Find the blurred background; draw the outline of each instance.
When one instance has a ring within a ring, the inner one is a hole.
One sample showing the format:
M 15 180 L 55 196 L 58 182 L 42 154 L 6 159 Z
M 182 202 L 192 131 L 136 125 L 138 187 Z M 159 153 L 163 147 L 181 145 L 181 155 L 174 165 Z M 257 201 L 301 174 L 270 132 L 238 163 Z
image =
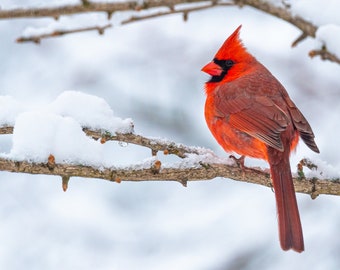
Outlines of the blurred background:
M 0 269 L 181 269 L 185 270 L 262 269 L 340 269 L 340 240 L 338 232 L 340 225 L 340 197 L 320 195 L 315 201 L 305 194 L 296 194 L 304 231 L 306 251 L 302 254 L 282 251 L 279 247 L 274 193 L 268 188 L 225 179 L 189 183 L 187 188 L 171 182 L 135 183 L 124 182 L 117 184 L 95 179 L 72 178 L 67 193 L 62 192 L 60 177 L 38 176 L 0 172 Z M 203 112 L 205 98 L 203 86 L 208 77 L 199 70 L 211 60 L 223 41 L 242 23 L 241 36 L 248 50 L 280 80 L 313 128 L 321 154 L 317 155 L 301 143 L 291 159 L 293 171 L 302 157 L 323 161 L 340 173 L 339 141 L 340 87 L 339 65 L 308 57 L 308 52 L 315 47 L 315 40 L 307 39 L 292 50 L 291 43 L 300 35 L 300 31 L 285 22 L 250 8 L 228 7 L 190 13 L 188 21 L 184 23 L 180 14 L 113 27 L 100 37 L 96 31 L 43 40 L 41 44 L 18 44 L 14 41 L 28 26 L 41 27 L 55 23 L 52 19 L 24 19 L 0 21 L 1 48 L 0 53 L 0 93 L 34 105 L 52 102 L 63 91 L 74 90 L 102 97 L 108 102 L 118 117 L 134 119 L 136 132 L 147 136 L 158 136 L 186 144 L 211 148 L 220 156 L 226 156 L 206 127 Z M 124 165 L 140 161 L 150 154 L 148 150 L 130 145 L 123 147 L 111 141 L 107 147 L 115 153 L 117 164 Z M 64 22 L 105 21 L 105 13 L 61 18 Z M 0 152 L 8 152 L 11 147 L 11 135 L 1 135 L 0 140 Z M 247 159 L 245 165 L 267 167 L 262 161 Z M 116 13 L 112 20 L 119 21 L 130 14 Z M 11 7 L 8 1 L 4 1 L 2 8 Z M 11 1 L 20 5 L 30 1 Z

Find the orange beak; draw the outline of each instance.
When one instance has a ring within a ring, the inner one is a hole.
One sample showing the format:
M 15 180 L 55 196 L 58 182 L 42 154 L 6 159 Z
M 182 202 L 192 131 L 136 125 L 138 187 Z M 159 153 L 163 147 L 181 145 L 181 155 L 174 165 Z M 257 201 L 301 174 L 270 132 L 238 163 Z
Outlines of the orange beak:
M 201 71 L 202 71 L 209 74 L 209 75 L 214 76 L 220 76 L 223 71 L 223 70 L 220 66 L 213 62 L 211 62 L 209 63 L 202 68 Z

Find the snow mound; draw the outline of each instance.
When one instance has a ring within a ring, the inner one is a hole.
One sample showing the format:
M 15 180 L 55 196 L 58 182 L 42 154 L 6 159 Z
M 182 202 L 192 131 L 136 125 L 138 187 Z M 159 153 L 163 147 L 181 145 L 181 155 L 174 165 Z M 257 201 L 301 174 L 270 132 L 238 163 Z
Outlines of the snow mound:
M 57 163 L 75 163 L 87 165 L 99 165 L 101 159 L 102 145 L 98 142 L 85 135 L 80 124 L 74 119 L 70 117 L 65 117 L 52 113 L 26 112 L 19 115 L 17 118 L 13 134 L 13 145 L 9 157 L 18 160 L 26 160 L 32 162 L 46 162 L 49 155 L 53 154 Z
M 17 160 L 26 160 L 32 162 L 46 162 L 50 154 L 53 155 L 57 163 L 70 163 L 96 166 L 100 167 L 109 165 L 104 157 L 104 145 L 87 136 L 83 131 L 84 127 L 96 130 L 100 130 L 107 131 L 111 133 L 133 133 L 133 121 L 130 119 L 122 119 L 114 115 L 113 111 L 104 99 L 95 96 L 73 91 L 66 91 L 59 96 L 52 103 L 33 109 L 28 109 L 30 105 L 24 106 L 13 98 L 8 96 L 0 97 L 0 126 L 14 125 L 12 148 L 10 153 L 2 153 L 1 157 Z
M 95 96 L 74 91 L 67 91 L 59 95 L 54 102 L 52 102 L 48 108 L 51 112 L 64 116 L 68 116 L 73 118 L 83 127 L 94 129 L 103 129 L 115 133 L 129 133 L 133 132 L 133 121 L 130 119 L 122 119 L 115 116 L 113 111 L 104 99 Z

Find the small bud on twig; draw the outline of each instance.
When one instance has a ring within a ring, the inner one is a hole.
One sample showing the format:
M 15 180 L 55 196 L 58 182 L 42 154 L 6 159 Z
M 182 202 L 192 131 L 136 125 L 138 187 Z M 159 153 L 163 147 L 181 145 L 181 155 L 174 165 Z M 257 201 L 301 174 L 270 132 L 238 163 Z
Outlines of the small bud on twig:
M 53 170 L 55 167 L 55 158 L 51 153 L 48 158 L 47 167 L 50 169 L 48 170 Z
M 62 188 L 64 192 L 66 192 L 68 188 L 68 185 L 70 178 L 69 176 L 62 176 Z
M 161 161 L 157 160 L 156 160 L 152 166 L 151 169 L 154 174 L 158 174 L 160 172 L 161 166 Z

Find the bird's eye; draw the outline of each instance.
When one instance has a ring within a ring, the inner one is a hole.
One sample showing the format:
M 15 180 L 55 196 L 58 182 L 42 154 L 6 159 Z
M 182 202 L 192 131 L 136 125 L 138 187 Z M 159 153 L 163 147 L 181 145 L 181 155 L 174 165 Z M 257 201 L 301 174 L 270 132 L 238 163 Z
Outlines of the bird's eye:
M 230 67 L 234 65 L 234 61 L 230 60 L 226 60 L 225 63 L 225 65 L 226 67 Z

